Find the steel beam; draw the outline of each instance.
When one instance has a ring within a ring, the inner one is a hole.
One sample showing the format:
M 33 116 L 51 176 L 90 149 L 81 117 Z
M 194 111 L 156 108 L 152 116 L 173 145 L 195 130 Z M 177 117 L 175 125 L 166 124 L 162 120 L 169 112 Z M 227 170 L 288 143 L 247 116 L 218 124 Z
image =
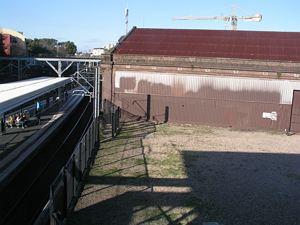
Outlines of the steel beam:
M 51 61 L 56 62 L 60 61 L 65 62 L 84 62 L 95 63 L 99 63 L 102 61 L 99 59 L 81 58 L 49 58 L 31 57 L 0 57 L 0 60 L 13 61 L 21 60 L 24 61 Z

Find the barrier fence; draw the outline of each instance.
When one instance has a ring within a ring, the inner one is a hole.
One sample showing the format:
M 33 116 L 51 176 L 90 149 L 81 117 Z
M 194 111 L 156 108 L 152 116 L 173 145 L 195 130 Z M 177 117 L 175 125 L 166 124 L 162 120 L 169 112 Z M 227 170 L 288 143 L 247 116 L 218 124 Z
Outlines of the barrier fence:
M 87 173 L 92 160 L 92 155 L 98 143 L 100 143 L 100 139 L 109 138 L 114 138 L 119 132 L 121 128 L 121 123 L 122 115 L 125 116 L 126 112 L 124 112 L 118 107 L 107 101 L 99 118 L 93 120 L 93 121 L 86 131 L 86 132 L 76 146 L 70 158 L 66 164 L 61 170 L 53 182 L 50 188 L 49 200 L 33 225 L 42 225 L 46 224 L 55 225 L 60 225 L 64 223 L 67 216 L 73 209 L 80 194 L 82 185 Z M 106 137 L 102 134 L 104 130 L 108 130 L 108 134 Z M 106 128 L 111 125 L 111 130 Z

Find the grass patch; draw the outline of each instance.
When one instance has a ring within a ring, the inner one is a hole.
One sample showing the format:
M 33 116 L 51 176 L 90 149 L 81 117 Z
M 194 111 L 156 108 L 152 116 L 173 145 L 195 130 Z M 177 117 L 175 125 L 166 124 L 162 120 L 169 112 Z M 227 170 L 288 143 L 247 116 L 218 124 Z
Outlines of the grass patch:
M 92 176 L 115 176 L 119 175 L 119 173 L 120 169 L 117 167 L 109 168 L 105 169 L 102 167 L 97 167 L 99 168 L 94 168 L 90 171 L 89 175 Z
M 171 211 L 167 213 L 168 217 L 172 220 L 170 221 L 176 221 L 176 224 L 186 225 L 191 223 L 192 221 L 198 217 L 197 213 L 195 212 L 194 208 L 186 207 L 178 207 L 171 210 Z
M 157 175 L 165 177 L 180 177 L 184 175 L 185 175 L 185 166 L 184 166 L 182 158 L 180 154 L 168 154 L 162 158 L 155 158 L 147 157 L 147 163 L 151 168 L 151 174 L 153 175 Z
M 121 139 L 115 138 L 117 139 L 114 139 L 110 141 L 105 142 L 101 144 L 101 148 L 99 149 L 105 149 L 105 150 L 110 148 L 114 148 L 114 147 L 116 148 L 122 145 L 125 145 L 126 141 L 126 139 Z
M 134 164 L 138 164 L 139 165 L 145 163 L 144 158 L 137 158 L 139 159 L 134 159 Z
M 147 220 L 147 224 L 153 224 L 157 225 L 162 224 L 166 224 L 166 221 L 163 214 L 159 208 L 155 207 L 148 207 L 142 211 L 144 215 L 143 216 L 146 223 Z
M 189 135 L 193 134 L 193 135 L 197 134 L 196 135 L 202 134 L 200 135 L 208 134 L 212 134 L 214 133 L 213 129 L 209 126 L 197 126 L 193 125 L 193 126 L 186 124 L 184 125 L 164 124 L 157 127 L 157 131 L 156 134 L 159 135 Z

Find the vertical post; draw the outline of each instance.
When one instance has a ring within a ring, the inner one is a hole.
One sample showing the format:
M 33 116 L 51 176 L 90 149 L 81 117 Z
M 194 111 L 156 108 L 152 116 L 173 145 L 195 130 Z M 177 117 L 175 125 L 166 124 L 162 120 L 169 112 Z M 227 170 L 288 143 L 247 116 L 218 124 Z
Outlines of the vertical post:
M 84 138 L 81 140 L 85 142 L 83 143 L 81 143 L 81 149 L 83 157 L 81 159 L 82 164 L 83 164 L 85 165 L 81 168 L 82 170 L 82 181 L 84 178 L 85 169 L 86 161 L 86 146 L 85 135 Z
M 99 87 L 99 103 L 100 101 L 99 105 L 99 109 L 100 111 L 103 110 L 102 107 L 102 79 L 103 79 L 101 74 L 99 74 L 99 82 L 100 80 L 99 84 L 100 82 Z
M 84 139 L 85 139 L 85 174 L 86 172 L 86 171 L 89 159 L 89 143 L 88 136 L 88 132 L 87 132 Z
M 99 148 L 101 144 L 100 145 L 101 139 L 101 135 L 103 135 L 102 133 L 103 121 L 103 120 L 102 117 L 100 121 L 99 119 L 98 126 L 98 136 Z
M 1 135 L 5 134 L 5 114 L 2 114 L 0 123 L 2 124 L 0 124 L 1 128 Z
M 150 119 L 151 104 L 151 95 L 147 95 L 147 110 L 146 114 L 147 112 L 146 116 L 146 120 L 149 121 Z
M 118 127 L 117 120 L 118 114 L 116 110 L 115 112 L 115 118 L 114 122 L 115 122 L 114 128 L 115 128 L 114 132 L 115 136 L 117 135 L 117 131 Z
M 79 180 L 82 181 L 83 179 L 82 163 L 82 142 L 80 142 L 79 147 L 79 169 L 80 173 Z
M 107 112 L 107 104 L 106 99 L 104 99 L 103 104 L 103 113 L 106 114 Z
M 98 68 L 96 68 L 95 71 L 94 89 L 94 118 L 97 118 L 98 116 Z
M 63 170 L 63 175 L 64 191 L 64 206 L 63 217 L 66 217 L 68 210 L 68 181 L 67 172 L 68 174 L 66 167 L 64 167 Z
M 115 116 L 114 109 L 111 113 L 111 119 L 112 133 L 112 137 L 113 139 L 115 135 L 114 131 L 115 133 Z
M 62 75 L 62 63 L 60 59 L 58 62 L 58 76 L 61 77 Z
M 73 186 L 72 188 L 73 190 L 72 194 L 72 198 L 76 197 L 77 182 L 76 181 L 76 156 L 74 153 L 72 156 L 72 182 Z
M 291 108 L 290 112 L 290 116 L 289 125 L 288 132 L 290 132 L 291 131 L 292 119 L 293 110 L 294 104 L 295 90 L 293 90 L 293 95 Z
M 117 120 L 117 131 L 119 134 L 120 124 L 120 107 L 118 107 L 117 110 L 117 118 L 116 116 Z
M 167 123 L 169 119 L 169 108 L 167 105 L 165 108 L 165 118 L 164 123 Z
M 49 206 L 50 210 L 50 225 L 54 225 L 56 224 L 54 218 L 54 210 L 55 212 L 54 205 L 54 192 L 52 184 L 50 187 L 50 194 L 49 199 L 50 205 L 49 203 L 50 207 Z
M 111 97 L 110 101 L 113 103 L 114 102 L 113 99 L 114 86 L 113 79 L 113 74 L 114 76 L 113 69 L 114 63 L 115 62 L 111 61 L 111 76 L 110 75 L 111 81 L 111 88 L 110 86 L 111 90 Z M 111 59 L 112 61 L 112 53 L 111 55 Z
M 80 65 L 81 64 L 77 63 L 77 74 L 76 72 L 77 78 L 78 83 L 79 81 L 79 75 Z
M 97 91 L 97 119 L 100 115 L 100 99 L 101 101 L 100 96 L 100 81 L 101 77 L 100 73 L 100 69 L 101 68 L 97 67 L 97 81 L 96 79 L 97 83 L 96 81 Z

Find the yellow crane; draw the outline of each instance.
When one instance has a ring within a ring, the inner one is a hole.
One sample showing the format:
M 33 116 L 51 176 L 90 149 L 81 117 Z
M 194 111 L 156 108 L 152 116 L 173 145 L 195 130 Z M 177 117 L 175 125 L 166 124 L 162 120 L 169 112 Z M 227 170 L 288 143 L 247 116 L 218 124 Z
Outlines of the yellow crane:
M 238 20 L 249 21 L 259 22 L 262 20 L 262 16 L 261 14 L 257 14 L 253 16 L 238 16 L 234 15 L 228 16 L 223 16 L 205 17 L 190 16 L 174 17 L 173 20 L 222 20 L 227 22 L 231 22 L 232 30 L 237 30 L 237 24 Z

